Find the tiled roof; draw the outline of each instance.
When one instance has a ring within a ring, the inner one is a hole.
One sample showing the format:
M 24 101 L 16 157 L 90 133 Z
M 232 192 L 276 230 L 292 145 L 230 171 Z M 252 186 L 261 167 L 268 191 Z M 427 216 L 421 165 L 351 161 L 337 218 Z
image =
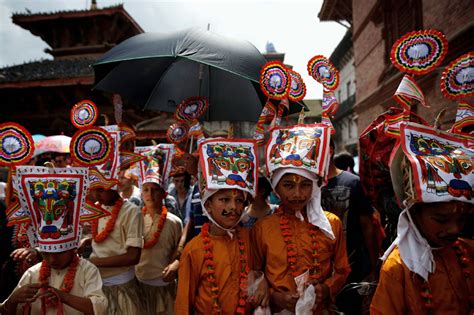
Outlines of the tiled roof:
M 22 65 L 17 65 L 0 69 L 0 83 L 5 83 L 26 81 L 45 80 L 75 77 L 94 76 L 93 68 L 89 66 L 96 60 L 94 59 L 74 59 L 72 60 L 45 60 L 21 64 Z
M 18 12 L 13 13 L 13 17 L 17 16 L 18 17 L 39 16 L 46 16 L 60 14 L 70 14 L 92 12 L 98 12 L 111 9 L 119 9 L 123 8 L 123 4 L 119 4 L 113 6 L 105 7 L 93 10 L 89 9 L 79 10 L 61 10 L 49 12 L 36 12 L 38 13 L 29 12 L 25 13 L 21 12 L 16 13 Z

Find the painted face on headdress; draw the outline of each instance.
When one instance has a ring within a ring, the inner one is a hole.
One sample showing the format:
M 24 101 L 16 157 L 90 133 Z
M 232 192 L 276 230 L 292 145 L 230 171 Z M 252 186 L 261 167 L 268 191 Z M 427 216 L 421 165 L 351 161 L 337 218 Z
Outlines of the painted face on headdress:
M 438 133 L 425 127 L 418 127 L 418 125 L 412 124 L 407 126 L 403 126 L 404 135 L 403 140 L 404 145 L 403 149 L 416 168 L 418 175 L 415 176 L 414 180 L 421 198 L 425 202 L 445 200 L 450 200 L 450 198 L 460 198 L 465 197 L 465 200 L 471 200 L 473 196 L 474 168 L 474 151 L 465 147 L 460 139 L 445 133 Z
M 271 162 L 276 164 L 291 165 L 298 167 L 305 165 L 312 166 L 315 160 L 314 153 L 319 151 L 321 132 L 319 129 L 297 129 L 295 130 L 282 130 L 278 136 L 275 143 L 272 148 L 270 154 Z
M 41 238 L 46 239 L 57 239 L 62 236 L 69 234 L 71 232 L 73 223 L 74 202 L 76 197 L 76 192 L 75 188 L 77 183 L 73 180 L 67 180 L 53 179 L 49 180 L 37 179 L 38 180 L 28 182 L 31 196 L 33 196 L 33 206 L 36 213 L 40 215 L 37 217 L 38 227 L 38 233 Z
M 209 169 L 209 176 L 217 183 L 224 183 L 230 185 L 237 185 L 243 188 L 253 189 L 254 181 L 253 175 L 251 171 L 254 167 L 255 157 L 251 150 L 251 148 L 242 144 L 228 144 L 212 143 L 206 146 L 207 158 Z

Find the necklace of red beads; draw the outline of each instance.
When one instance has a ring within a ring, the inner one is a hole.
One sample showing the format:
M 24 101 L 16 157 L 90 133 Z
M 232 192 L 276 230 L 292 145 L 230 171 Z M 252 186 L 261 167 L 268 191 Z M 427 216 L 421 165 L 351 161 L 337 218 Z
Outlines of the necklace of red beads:
M 106 240 L 109 235 L 114 229 L 116 220 L 123 204 L 124 200 L 120 197 L 115 203 L 112 209 L 111 214 L 111 218 L 108 220 L 104 229 L 102 232 L 98 233 L 98 230 L 99 220 L 94 220 L 92 224 L 92 235 L 93 239 L 96 243 L 100 243 Z
M 287 254 L 287 261 L 293 277 L 297 277 L 299 274 L 296 268 L 297 254 L 297 247 L 293 240 L 293 232 L 290 226 L 288 218 L 281 207 L 277 209 L 277 213 L 280 217 L 280 227 L 282 234 L 284 240 L 286 244 Z M 310 280 L 315 281 L 319 281 L 320 277 L 321 265 L 319 261 L 319 247 L 317 241 L 317 232 L 318 228 L 310 223 L 307 223 L 310 229 L 311 243 L 311 253 L 313 261 L 313 265 L 309 267 L 310 271 Z
M 60 291 L 67 293 L 71 291 L 74 285 L 74 280 L 76 275 L 77 269 L 79 262 L 79 256 L 75 255 L 70 264 L 67 271 L 62 284 L 60 288 Z M 51 268 L 47 262 L 44 259 L 41 264 L 39 276 L 39 280 L 42 286 L 46 287 L 49 286 L 49 280 L 51 273 Z M 58 302 L 57 299 L 54 304 L 47 300 L 46 303 L 47 306 L 56 306 Z
M 158 220 L 157 228 L 151 239 L 146 239 L 145 237 L 144 247 L 142 248 L 147 249 L 154 247 L 157 243 L 159 239 L 165 223 L 166 221 L 168 210 L 164 205 L 162 209 L 159 221 Z M 142 207 L 142 215 L 145 216 L 146 212 L 146 207 Z M 147 234 L 150 234 L 152 227 L 151 226 L 149 233 Z
M 201 233 L 203 239 L 205 255 L 204 256 L 204 262 L 207 272 L 207 279 L 210 284 L 213 304 L 213 314 L 221 314 L 222 312 L 219 302 L 219 290 L 215 274 L 215 265 L 213 251 L 213 245 L 209 236 L 209 224 L 207 223 L 202 226 Z M 244 242 L 238 231 L 237 233 L 237 237 L 239 252 L 240 271 L 239 284 L 239 301 L 235 313 L 238 314 L 246 314 L 246 301 L 247 279 L 249 271 L 249 267 L 248 267 L 246 250 Z
M 471 276 L 469 266 L 470 261 L 468 257 L 466 249 L 463 248 L 461 243 L 458 239 L 452 246 L 455 251 L 459 263 L 462 269 L 463 276 L 465 278 L 469 288 L 469 291 L 472 292 L 472 288 L 470 288 L 470 280 Z M 421 290 L 420 295 L 423 301 L 424 308 L 425 308 L 429 315 L 433 315 L 434 313 L 433 297 L 428 281 L 422 279 Z M 470 295 L 469 297 L 470 301 L 470 307 L 471 313 L 474 309 L 474 296 Z

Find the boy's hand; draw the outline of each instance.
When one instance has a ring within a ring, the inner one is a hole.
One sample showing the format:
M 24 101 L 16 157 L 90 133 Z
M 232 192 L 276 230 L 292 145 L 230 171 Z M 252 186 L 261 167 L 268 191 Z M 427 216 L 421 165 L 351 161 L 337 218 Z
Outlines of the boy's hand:
M 11 257 L 16 261 L 25 260 L 28 262 L 31 262 L 36 261 L 37 257 L 38 259 L 38 254 L 36 250 L 32 248 L 18 248 L 13 251 L 10 256 Z
M 299 298 L 299 296 L 297 293 L 293 294 L 282 292 L 273 292 L 272 296 L 272 300 L 279 308 L 294 312 L 296 304 Z
M 252 306 L 252 307 L 257 308 L 255 307 L 261 306 L 265 307 L 268 305 L 270 296 L 269 295 L 268 284 L 265 278 L 260 282 L 260 283 L 255 292 L 253 296 L 249 296 L 248 300 Z
M 48 304 L 55 304 L 60 301 L 62 301 L 61 295 L 63 292 L 52 287 L 48 286 L 49 287 L 42 287 L 39 291 L 37 298 L 45 298 Z
M 38 292 L 41 288 L 41 284 L 37 283 L 32 283 L 34 284 L 28 284 L 21 287 L 14 291 L 8 301 L 14 304 L 23 303 L 30 303 L 34 302 L 37 298 L 38 296 Z
M 86 247 L 90 247 L 92 243 L 92 238 L 88 237 L 81 240 L 79 245 L 77 249 L 78 254 L 81 256 Z
M 163 281 L 168 282 L 170 282 L 176 278 L 177 273 L 179 265 L 179 261 L 178 260 L 174 260 L 173 262 L 166 267 L 165 268 L 162 273 L 163 277 Z

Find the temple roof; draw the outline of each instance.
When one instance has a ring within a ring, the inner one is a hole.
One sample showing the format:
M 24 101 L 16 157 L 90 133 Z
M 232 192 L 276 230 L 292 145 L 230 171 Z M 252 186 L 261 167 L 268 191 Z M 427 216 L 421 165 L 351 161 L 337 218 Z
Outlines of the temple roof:
M 324 0 L 322 6 L 318 15 L 320 21 L 346 21 L 352 24 L 352 0 Z
M 45 60 L 32 62 L 0 69 L 0 85 L 7 83 L 16 82 L 29 81 L 48 80 L 65 78 L 91 76 L 92 78 L 94 74 L 92 67 L 89 67 L 96 59 L 74 59 L 72 60 L 66 59 L 64 60 Z
M 14 13 L 12 16 L 12 21 L 23 28 L 30 31 L 33 35 L 38 36 L 52 48 L 44 50 L 56 58 L 76 58 L 82 55 L 86 55 L 90 57 L 96 57 L 104 53 L 115 45 L 128 38 L 144 32 L 138 24 L 127 12 L 122 5 L 115 6 L 98 9 L 82 10 L 61 11 L 42 13 Z

